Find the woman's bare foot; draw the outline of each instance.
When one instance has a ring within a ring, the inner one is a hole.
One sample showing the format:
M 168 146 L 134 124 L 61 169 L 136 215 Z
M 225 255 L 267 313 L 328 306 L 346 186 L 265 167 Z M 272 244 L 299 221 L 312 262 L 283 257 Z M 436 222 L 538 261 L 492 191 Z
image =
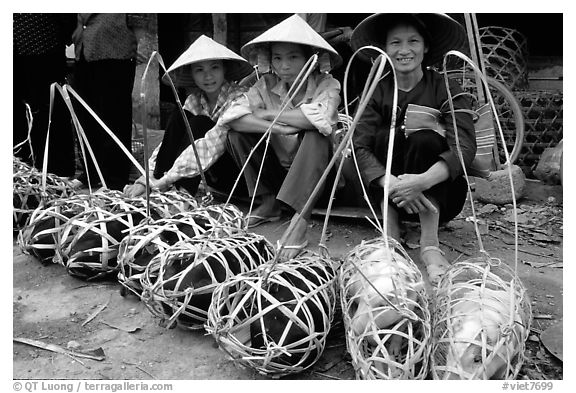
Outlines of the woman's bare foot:
M 421 248 L 420 255 L 421 261 L 425 264 L 428 275 L 429 280 L 432 286 L 436 286 L 439 282 L 441 278 L 451 266 L 444 256 L 444 252 L 441 251 L 439 247 L 435 246 L 426 246 Z
M 279 260 L 288 260 L 297 256 L 308 244 L 306 237 L 308 222 L 297 213 L 292 218 L 290 225 L 291 227 L 294 223 L 294 229 L 289 233 L 285 232 L 282 236 L 279 242 L 279 248 L 282 247 L 279 256 Z

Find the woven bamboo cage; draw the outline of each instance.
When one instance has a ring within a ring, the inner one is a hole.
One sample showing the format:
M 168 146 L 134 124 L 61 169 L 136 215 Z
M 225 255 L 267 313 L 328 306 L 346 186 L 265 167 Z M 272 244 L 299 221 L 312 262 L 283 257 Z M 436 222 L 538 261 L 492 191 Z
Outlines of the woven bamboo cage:
M 161 192 L 152 192 L 149 199 L 150 205 L 150 214 L 153 219 L 170 217 L 174 214 L 191 210 L 198 208 L 201 204 L 191 195 L 187 191 L 171 190 Z M 145 198 L 135 198 L 130 200 L 132 204 L 145 206 Z
M 243 227 L 244 219 L 242 212 L 233 205 L 212 205 L 200 207 L 194 210 L 175 214 L 171 217 L 148 222 L 144 221 L 139 225 L 131 229 L 129 233 L 120 243 L 118 258 L 119 271 L 118 280 L 124 288 L 138 296 L 143 292 L 140 283 L 140 278 L 151 259 L 171 246 L 181 241 L 190 239 L 210 231 L 217 236 L 228 236 Z
M 64 198 L 75 193 L 69 181 L 53 174 L 48 173 L 46 177 L 46 188 L 42 188 L 42 173 L 35 168 L 30 166 L 15 158 L 13 160 L 13 231 L 20 231 L 24 226 L 31 213 L 44 202 L 59 198 Z
M 381 237 L 363 242 L 350 251 L 340 269 L 339 275 L 341 308 L 346 329 L 346 340 L 349 353 L 358 379 L 424 379 L 428 372 L 428 360 L 430 351 L 431 329 L 430 316 L 423 278 L 417 267 L 399 243 L 392 239 L 387 239 L 391 252 L 387 252 L 385 239 Z
M 515 272 L 506 264 L 497 259 L 485 256 L 455 263 L 443 277 L 435 296 L 433 317 L 433 347 L 431 361 L 431 374 L 434 379 L 515 379 L 524 361 L 525 342 L 529 334 L 532 316 L 530 302 L 525 289 Z
M 48 202 L 46 206 L 41 206 L 33 211 L 25 225 L 18 235 L 18 243 L 22 252 L 33 255 L 43 263 L 55 262 L 53 259 L 56 253 L 56 249 L 62 242 L 62 229 L 65 223 L 69 221 L 74 216 L 90 208 L 92 196 L 84 194 L 76 194 L 64 199 L 54 200 Z
M 65 266 L 69 274 L 87 280 L 91 280 L 103 278 L 109 278 L 118 272 L 117 257 L 119 245 L 130 229 L 137 225 L 145 217 L 146 211 L 142 206 L 134 206 L 120 196 L 100 206 L 95 205 L 70 219 L 62 228 L 62 237 L 64 241 L 57 250 L 56 260 Z
M 504 83 L 512 89 L 525 89 L 528 85 L 528 76 L 527 63 L 528 49 L 526 37 L 518 31 L 510 28 L 496 26 L 479 27 L 479 32 L 487 75 L 496 79 Z
M 294 259 L 273 264 L 269 262 L 255 270 L 235 276 L 222 284 L 215 289 L 205 328 L 215 338 L 221 349 L 237 362 L 262 374 L 274 377 L 279 377 L 300 372 L 312 366 L 321 356 L 326 344 L 326 340 L 334 315 L 336 294 L 335 285 L 335 271 L 330 260 L 308 251 Z
M 187 241 L 179 242 L 154 257 L 146 267 L 140 279 L 140 283 L 143 290 L 141 298 L 152 314 L 161 318 L 161 324 L 170 327 L 175 323 L 180 327 L 191 330 L 199 330 L 204 328 L 214 288 L 220 283 L 230 279 L 237 274 L 248 272 L 270 259 L 274 255 L 273 246 L 262 236 L 242 231 L 230 235 L 216 238 L 210 233 L 195 237 Z
M 563 93 L 550 91 L 515 91 L 514 93 L 520 103 L 524 117 L 525 130 L 524 131 L 524 139 L 521 151 L 518 158 L 517 164 L 524 167 L 535 169 L 539 161 L 541 155 L 546 148 L 555 147 L 563 138 Z

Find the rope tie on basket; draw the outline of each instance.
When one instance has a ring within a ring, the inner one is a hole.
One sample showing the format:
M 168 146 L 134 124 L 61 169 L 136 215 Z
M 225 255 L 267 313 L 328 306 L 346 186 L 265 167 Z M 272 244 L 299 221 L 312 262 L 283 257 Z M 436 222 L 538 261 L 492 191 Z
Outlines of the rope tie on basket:
M 477 65 L 469 58 L 461 52 L 454 50 L 450 50 L 444 55 L 443 62 L 443 72 L 445 84 L 448 96 L 448 101 L 453 125 L 458 156 L 466 179 L 468 184 L 468 194 L 470 201 L 473 218 L 474 226 L 480 250 L 481 253 L 491 259 L 483 246 L 480 232 L 478 227 L 477 220 L 469 178 L 464 161 L 459 139 L 459 134 L 456 119 L 455 111 L 452 94 L 450 90 L 447 72 L 447 58 L 452 55 L 464 60 L 475 71 L 475 75 L 480 78 L 490 106 L 498 131 L 498 135 L 501 139 L 505 156 L 508 163 L 507 170 L 510 182 L 510 187 L 512 199 L 514 218 L 514 242 L 515 248 L 514 259 L 514 273 L 517 274 L 518 264 L 518 224 L 516 198 L 514 187 L 512 172 L 512 166 L 509 153 L 506 147 L 506 140 L 504 136 L 493 98 L 490 93 L 489 86 L 485 76 Z
M 273 341 L 267 343 L 266 348 L 266 355 L 264 356 L 264 360 L 263 367 L 267 367 L 270 362 L 275 358 L 281 355 L 292 356 L 292 354 L 284 347 L 279 345 Z

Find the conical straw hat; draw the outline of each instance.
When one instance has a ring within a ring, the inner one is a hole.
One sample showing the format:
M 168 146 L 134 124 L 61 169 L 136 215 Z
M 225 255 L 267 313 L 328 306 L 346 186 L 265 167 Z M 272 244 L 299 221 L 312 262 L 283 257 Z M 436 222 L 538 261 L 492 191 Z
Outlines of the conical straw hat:
M 385 34 L 390 25 L 402 17 L 408 16 L 425 29 L 428 35 L 428 51 L 425 56 L 423 62 L 423 66 L 429 66 L 441 61 L 445 53 L 452 49 L 459 50 L 466 44 L 466 32 L 463 26 L 446 14 L 434 13 L 399 14 L 395 13 L 384 13 L 371 15 L 365 19 L 354 29 L 350 42 L 351 47 L 355 51 L 361 47 L 370 45 L 378 47 L 384 50 L 385 46 Z M 359 56 L 365 60 L 377 57 L 379 53 L 367 50 L 359 53 Z
M 167 70 L 175 85 L 180 86 L 195 86 L 191 73 L 186 71 L 187 66 L 191 65 L 198 62 L 210 60 L 224 60 L 226 69 L 226 77 L 228 81 L 237 81 L 251 73 L 253 69 L 249 63 L 243 58 L 226 47 L 216 42 L 205 35 L 201 35 L 176 60 Z
M 284 42 L 293 43 L 311 46 L 326 51 L 329 55 L 332 68 L 335 68 L 342 63 L 342 58 L 334 48 L 326 41 L 305 21 L 299 15 L 295 14 L 269 29 L 257 37 L 246 44 L 241 49 L 241 54 L 246 58 L 250 58 L 257 49 L 259 44 L 264 44 L 278 42 Z

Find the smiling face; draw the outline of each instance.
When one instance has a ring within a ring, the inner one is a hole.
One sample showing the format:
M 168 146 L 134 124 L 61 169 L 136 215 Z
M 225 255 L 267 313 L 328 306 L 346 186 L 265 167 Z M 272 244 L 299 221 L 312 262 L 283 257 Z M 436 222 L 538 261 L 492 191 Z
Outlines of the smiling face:
M 307 61 L 307 57 L 302 46 L 294 43 L 275 43 L 271 45 L 271 61 L 274 72 L 285 82 L 290 84 L 293 83 Z
M 401 24 L 391 28 L 388 32 L 385 45 L 385 52 L 391 57 L 396 72 L 405 74 L 409 74 L 421 71 L 421 65 L 428 48 L 423 37 L 414 26 Z
M 207 94 L 218 94 L 222 85 L 225 80 L 225 68 L 222 60 L 210 60 L 196 63 L 192 65 L 192 76 L 197 86 Z

